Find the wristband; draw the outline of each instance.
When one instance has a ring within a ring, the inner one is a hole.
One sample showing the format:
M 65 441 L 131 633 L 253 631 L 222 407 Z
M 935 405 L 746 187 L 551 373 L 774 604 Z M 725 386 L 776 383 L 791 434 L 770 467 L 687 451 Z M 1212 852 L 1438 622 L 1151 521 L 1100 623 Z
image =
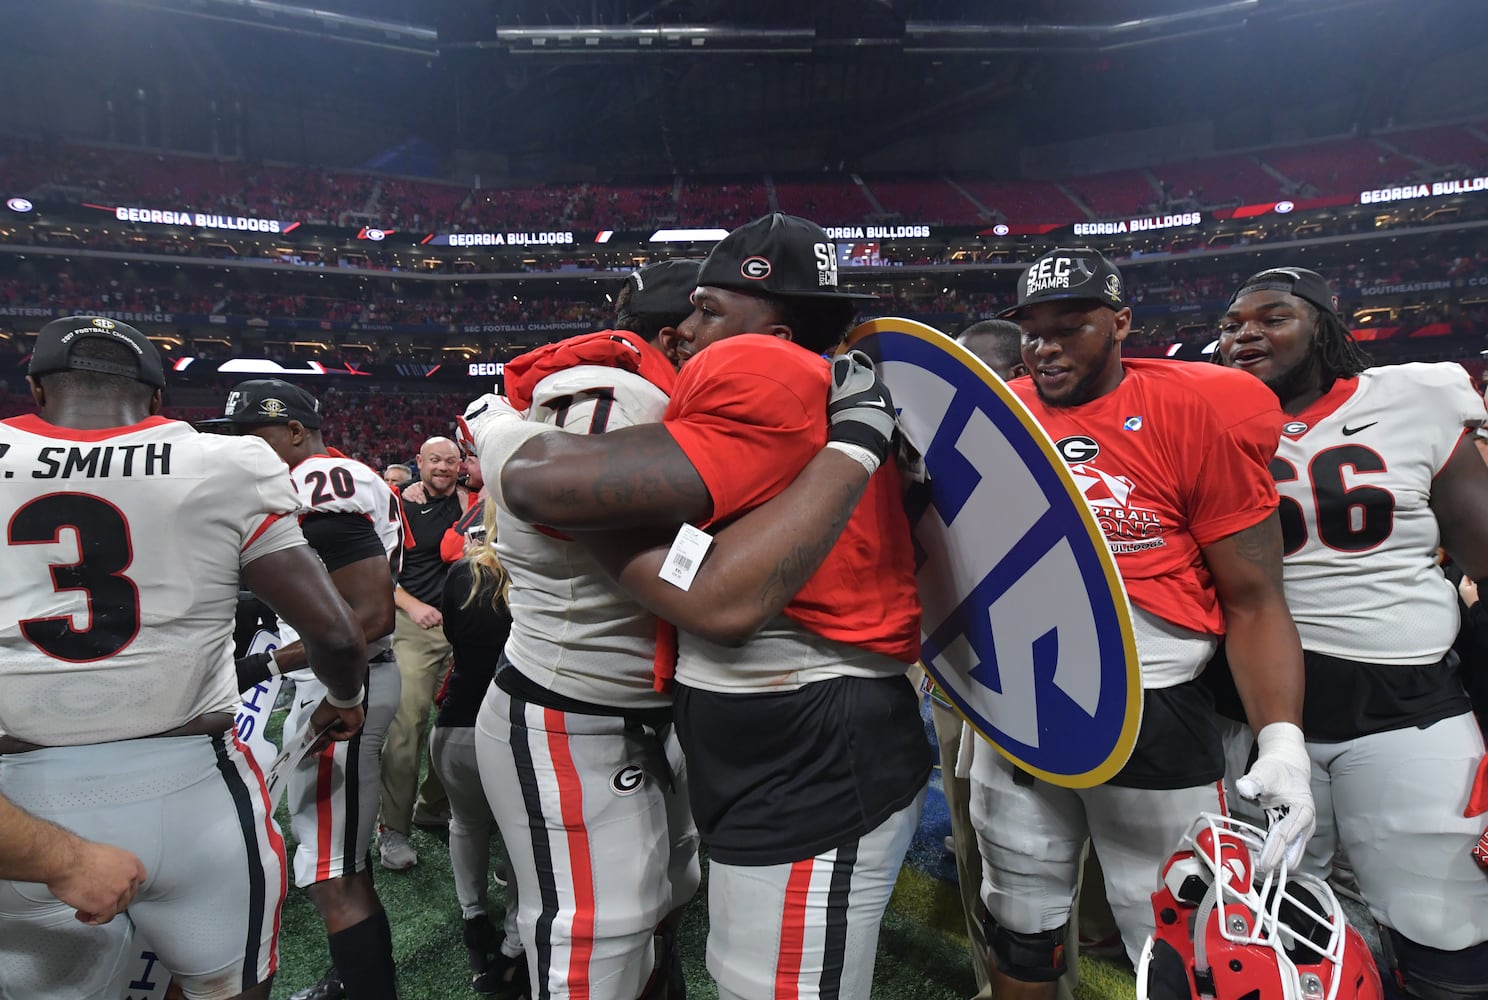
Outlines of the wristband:
M 830 441 L 824 446 L 828 449 L 836 450 L 862 465 L 870 477 L 876 472 L 879 466 L 879 461 L 877 455 L 867 448 L 853 443 L 841 441 Z
M 263 654 L 268 658 L 265 665 L 269 673 L 270 677 L 279 676 L 283 673 L 282 667 L 275 655 L 275 650 L 272 649 Z
M 324 697 L 325 702 L 335 708 L 343 710 L 361 706 L 367 693 L 364 683 L 359 688 L 356 694 L 352 699 L 344 700 L 337 698 L 328 689 Z

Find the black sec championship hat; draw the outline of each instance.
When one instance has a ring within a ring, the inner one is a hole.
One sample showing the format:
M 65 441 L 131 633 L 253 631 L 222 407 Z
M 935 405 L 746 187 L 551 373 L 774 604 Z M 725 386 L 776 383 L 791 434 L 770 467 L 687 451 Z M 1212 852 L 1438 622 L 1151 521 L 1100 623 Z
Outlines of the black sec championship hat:
M 272 424 L 286 424 L 291 421 L 297 421 L 307 428 L 315 429 L 321 427 L 321 414 L 318 400 L 300 387 L 279 379 L 261 379 L 242 382 L 229 391 L 224 417 L 198 421 L 194 426 L 214 428 L 246 428 Z
M 697 287 L 702 261 L 690 259 L 671 259 L 648 264 L 628 276 L 619 298 L 619 309 L 633 314 L 676 319 L 671 325 L 679 323 L 689 315 L 693 309 L 691 298 Z
M 1000 318 L 1015 319 L 1024 307 L 1042 302 L 1062 300 L 1090 300 L 1115 310 L 1125 308 L 1124 284 L 1118 268 L 1093 248 L 1057 248 L 1039 257 L 1019 278 L 1017 304 L 999 313 Z
M 697 285 L 786 298 L 829 298 L 875 300 L 875 295 L 846 292 L 839 288 L 836 247 L 821 227 L 806 219 L 775 212 L 737 228 L 717 244 L 702 265 Z
M 1258 290 L 1279 290 L 1303 299 L 1322 311 L 1337 315 L 1337 300 L 1326 280 L 1317 272 L 1303 268 L 1289 266 L 1264 270 L 1246 278 L 1229 302 L 1231 306 L 1241 295 Z
M 34 377 L 71 370 L 95 372 L 125 377 L 162 389 L 165 385 L 164 366 L 159 352 L 153 343 L 138 330 L 122 322 L 102 317 L 84 315 L 61 318 L 47 323 L 38 334 L 27 373 Z M 73 347 L 90 338 L 125 344 L 136 356 L 136 364 L 128 366 L 100 359 L 73 356 Z

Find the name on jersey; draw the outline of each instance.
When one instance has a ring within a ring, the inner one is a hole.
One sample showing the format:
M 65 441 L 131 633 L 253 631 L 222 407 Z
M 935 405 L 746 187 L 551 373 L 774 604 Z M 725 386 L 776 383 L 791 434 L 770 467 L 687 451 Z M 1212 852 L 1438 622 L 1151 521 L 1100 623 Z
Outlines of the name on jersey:
M 100 478 L 114 476 L 162 476 L 170 474 L 172 443 L 151 443 L 147 444 L 105 445 L 88 447 L 70 446 L 48 446 L 41 449 L 36 460 L 39 466 L 31 471 L 31 479 Z

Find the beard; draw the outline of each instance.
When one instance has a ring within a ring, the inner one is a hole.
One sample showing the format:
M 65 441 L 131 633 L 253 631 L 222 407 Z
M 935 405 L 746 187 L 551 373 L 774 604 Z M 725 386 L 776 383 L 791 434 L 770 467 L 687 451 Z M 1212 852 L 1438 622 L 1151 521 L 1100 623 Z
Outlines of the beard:
M 1262 379 L 1263 383 L 1274 392 L 1283 408 L 1300 396 L 1319 389 L 1321 381 L 1320 350 L 1316 338 L 1314 338 L 1305 357 L 1293 366 L 1270 377 Z
M 1097 398 L 1097 385 L 1106 374 L 1113 352 L 1117 349 L 1113 331 L 1108 331 L 1106 345 L 1099 358 L 1094 360 L 1089 370 L 1064 392 L 1056 396 L 1047 395 L 1036 376 L 1033 380 L 1038 397 L 1049 407 L 1064 408 L 1080 406 Z

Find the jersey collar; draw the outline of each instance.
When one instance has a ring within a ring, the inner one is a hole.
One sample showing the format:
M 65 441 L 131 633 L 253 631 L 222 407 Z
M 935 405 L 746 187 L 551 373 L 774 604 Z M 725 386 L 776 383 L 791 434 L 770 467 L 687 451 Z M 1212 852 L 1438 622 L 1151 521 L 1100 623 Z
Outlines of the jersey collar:
M 100 441 L 171 423 L 171 419 L 158 415 L 152 416 L 132 425 L 118 427 L 94 429 L 76 429 L 52 424 L 46 421 L 38 414 L 26 414 L 4 420 L 5 424 L 31 434 L 60 440 L 77 441 Z
M 1294 439 L 1299 438 L 1335 412 L 1352 397 L 1359 385 L 1358 376 L 1336 379 L 1329 391 L 1310 404 L 1300 413 L 1295 415 L 1283 414 L 1283 436 Z

